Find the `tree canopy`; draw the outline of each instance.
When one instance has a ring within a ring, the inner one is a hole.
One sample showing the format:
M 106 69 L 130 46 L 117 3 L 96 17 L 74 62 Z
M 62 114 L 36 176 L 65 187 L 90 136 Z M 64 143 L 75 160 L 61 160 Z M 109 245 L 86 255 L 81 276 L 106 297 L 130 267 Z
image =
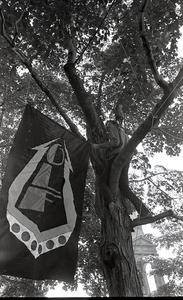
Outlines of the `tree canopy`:
M 162 274 L 168 274 L 171 280 L 165 292 L 177 290 L 177 295 L 181 295 L 182 289 L 178 290 L 175 279 L 181 279 L 181 268 L 174 268 L 181 260 L 181 231 L 183 208 L 181 202 L 183 172 L 175 170 L 168 170 L 160 165 L 153 171 L 148 160 L 156 153 L 165 151 L 167 156 L 179 155 L 183 141 L 183 113 L 182 94 L 183 76 L 182 59 L 178 55 L 177 42 L 181 35 L 180 29 L 183 24 L 182 8 L 183 4 L 181 0 L 174 1 L 156 0 L 128 1 L 108 0 L 97 1 L 57 0 L 9 0 L 1 2 L 1 34 L 0 39 L 1 65 L 0 76 L 1 82 L 0 93 L 1 117 L 1 180 L 4 173 L 9 150 L 23 110 L 26 103 L 30 103 L 80 137 L 89 140 L 92 144 L 106 140 L 105 123 L 109 118 L 114 118 L 116 109 L 121 103 L 124 113 L 124 127 L 131 139 L 114 162 L 110 179 L 110 187 L 114 194 L 118 194 L 118 184 L 121 170 L 139 145 L 143 148 L 133 155 L 131 162 L 130 187 L 145 202 L 155 215 L 150 219 L 129 221 L 128 216 L 134 209 L 133 205 L 127 204 L 128 215 L 116 223 L 111 220 L 111 213 L 95 200 L 96 178 L 103 165 L 104 154 L 91 151 L 91 164 L 88 171 L 79 254 L 78 265 L 74 288 L 80 281 L 91 296 L 114 295 L 115 288 L 106 279 L 105 267 L 97 253 L 101 252 L 101 241 L 106 238 L 104 217 L 109 220 L 110 228 L 124 226 L 128 220 L 131 229 L 140 224 L 152 223 L 163 233 L 158 243 L 168 248 L 179 244 L 175 260 L 166 262 L 164 269 L 161 260 L 156 259 L 156 271 Z M 129 276 L 131 283 L 130 292 L 125 288 L 126 295 L 140 295 L 134 284 L 138 280 Z M 135 272 L 130 265 L 128 273 Z M 119 211 L 124 211 L 121 205 Z M 122 240 L 126 242 L 124 234 Z M 159 218 L 156 214 L 162 214 Z

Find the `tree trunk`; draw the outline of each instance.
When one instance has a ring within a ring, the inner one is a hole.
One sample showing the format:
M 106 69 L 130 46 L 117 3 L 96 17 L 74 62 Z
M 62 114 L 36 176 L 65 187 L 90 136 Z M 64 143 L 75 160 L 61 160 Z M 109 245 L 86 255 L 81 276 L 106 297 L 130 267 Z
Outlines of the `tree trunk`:
M 131 235 L 132 227 L 131 220 L 128 214 L 124 205 L 125 201 L 124 197 L 121 194 L 117 200 L 116 198 L 115 206 L 112 212 L 109 209 L 105 204 L 100 192 L 99 181 L 96 184 L 96 203 L 97 209 L 100 215 L 101 221 L 101 234 L 100 255 L 100 259 L 107 285 L 110 298 L 114 296 L 119 297 L 125 297 L 129 296 L 138 297 L 142 297 L 142 291 L 140 281 L 138 275 L 134 254 L 133 250 L 132 239 Z
M 100 182 L 98 174 L 102 172 L 104 166 L 105 156 L 103 151 L 97 151 L 99 152 L 92 151 L 91 156 L 91 160 L 96 176 L 96 212 L 101 220 L 101 235 L 100 258 L 110 297 L 115 296 L 121 297 L 124 296 L 142 296 L 142 292 L 138 276 L 133 249 L 131 233 L 132 229 L 132 223 L 125 208 L 125 198 L 118 194 L 118 198 L 115 203 L 115 207 L 112 212 L 104 201 L 102 196 Z M 102 143 L 105 139 L 105 130 L 102 122 L 97 112 L 92 100 L 92 95 L 88 94 L 85 89 L 83 84 L 76 71 L 74 63 L 68 62 L 64 67 L 67 76 L 85 116 L 87 125 L 87 132 L 88 140 L 92 143 Z M 73 49 L 71 49 L 70 53 L 72 53 Z

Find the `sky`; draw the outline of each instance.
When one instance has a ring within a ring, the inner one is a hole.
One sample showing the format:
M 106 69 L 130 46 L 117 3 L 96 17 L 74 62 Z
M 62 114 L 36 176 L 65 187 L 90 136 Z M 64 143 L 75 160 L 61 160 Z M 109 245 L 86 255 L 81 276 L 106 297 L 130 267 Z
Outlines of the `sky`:
M 150 159 L 150 162 L 153 168 L 156 165 L 162 165 L 169 169 L 174 169 L 178 170 L 183 171 L 183 150 L 182 152 L 179 156 L 173 157 L 168 157 L 163 153 L 158 153 L 152 158 L 154 159 Z M 87 293 L 83 290 L 81 284 L 79 287 L 77 291 L 73 292 L 70 291 L 66 292 L 62 289 L 62 285 L 58 285 L 55 289 L 50 290 L 47 295 L 47 297 L 88 297 Z M 183 57 L 183 27 L 181 31 L 182 33 L 182 38 L 179 40 L 178 45 L 178 50 L 179 56 Z M 161 256 L 171 256 L 171 253 L 166 251 L 163 249 L 157 253 Z M 150 275 L 149 278 L 151 284 L 150 288 L 152 292 L 155 288 L 154 279 Z M 143 229 L 144 233 L 148 233 L 151 229 L 151 225 L 149 224 L 144 226 L 143 225 Z M 150 271 L 150 264 L 147 268 L 147 271 Z M 153 233 L 155 234 L 155 229 L 153 229 Z M 166 282 L 166 277 L 165 280 Z
M 46 297 L 89 297 L 85 291 L 83 290 L 82 285 L 79 285 L 78 290 L 74 292 L 70 291 L 65 292 L 67 291 L 62 290 L 62 284 L 58 284 L 60 285 L 57 285 L 55 289 L 51 289 L 47 294 Z
M 150 162 L 152 167 L 154 167 L 156 165 L 161 165 L 167 168 L 168 169 L 172 169 L 176 170 L 183 171 L 183 151 L 182 151 L 179 156 L 175 156 L 171 157 L 166 155 L 165 153 L 159 153 L 155 154 L 153 158 L 150 158 Z

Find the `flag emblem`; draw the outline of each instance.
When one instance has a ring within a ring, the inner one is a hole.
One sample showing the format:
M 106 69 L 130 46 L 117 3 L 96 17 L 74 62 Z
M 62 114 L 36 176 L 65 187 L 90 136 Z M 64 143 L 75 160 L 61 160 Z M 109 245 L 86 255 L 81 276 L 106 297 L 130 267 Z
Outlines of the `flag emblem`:
M 73 279 L 77 261 L 77 245 L 79 236 L 81 221 L 84 192 L 90 147 L 89 143 L 79 139 L 73 134 L 41 113 L 27 104 L 18 129 L 14 139 L 13 145 L 9 155 L 0 198 L 0 274 L 9 275 L 35 279 L 62 279 L 66 281 Z
M 20 241 L 24 243 L 35 258 L 46 252 L 65 245 L 69 238 L 75 226 L 76 220 L 76 214 L 72 189 L 70 181 L 70 171 L 72 171 L 72 166 L 66 146 L 65 141 L 61 144 L 54 140 L 33 148 L 37 152 L 15 179 L 10 187 L 7 211 L 7 216 L 10 226 L 10 230 Z M 23 212 L 26 211 L 33 211 L 38 213 L 39 219 L 41 214 L 44 214 L 45 208 L 45 202 L 48 202 L 49 208 L 50 210 L 56 202 L 63 200 L 63 208 L 60 204 L 60 209 L 64 209 L 66 214 L 66 224 L 58 226 L 54 228 L 42 230 L 39 229 L 39 225 L 28 218 Z M 58 169 L 57 172 L 63 172 L 63 176 L 60 176 L 60 186 L 59 190 L 54 189 L 54 187 L 49 186 L 49 179 L 50 179 L 53 167 Z M 29 186 L 27 188 L 22 199 L 17 208 L 15 208 L 24 187 L 38 167 L 39 164 L 45 155 L 46 161 L 42 165 Z M 57 152 L 60 152 L 60 161 L 56 162 L 54 160 Z

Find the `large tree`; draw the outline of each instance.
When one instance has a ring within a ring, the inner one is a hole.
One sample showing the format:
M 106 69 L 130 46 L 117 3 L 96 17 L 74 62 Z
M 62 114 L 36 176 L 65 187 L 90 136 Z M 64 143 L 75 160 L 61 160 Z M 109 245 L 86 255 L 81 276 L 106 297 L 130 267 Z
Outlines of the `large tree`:
M 1 2 L 1 38 L 2 68 L 1 75 L 2 115 L 6 124 L 5 111 L 9 113 L 9 117 L 16 120 L 14 114 L 28 101 L 49 115 L 63 124 L 79 137 L 87 139 L 92 143 L 101 143 L 106 141 L 105 121 L 110 117 L 114 118 L 115 112 L 122 104 L 125 116 L 125 130 L 131 137 L 128 143 L 114 161 L 110 173 L 109 187 L 115 199 L 115 204 L 113 208 L 106 206 L 100 187 L 99 177 L 105 165 L 106 154 L 103 150 L 96 152 L 91 147 L 91 163 L 95 178 L 95 183 L 89 184 L 88 199 L 92 201 L 92 196 L 95 191 L 95 207 L 98 220 L 95 224 L 100 227 L 99 262 L 104 275 L 109 295 L 114 296 L 142 296 L 142 291 L 134 256 L 131 235 L 133 228 L 141 224 L 151 223 L 166 217 L 182 222 L 181 208 L 178 215 L 171 202 L 165 196 L 165 192 L 151 195 L 148 203 L 155 215 L 152 217 L 132 220 L 130 214 L 135 208 L 123 195 L 123 186 L 120 176 L 124 167 L 130 160 L 133 154 L 132 163 L 133 167 L 141 170 L 145 178 L 148 174 L 148 160 L 147 156 L 165 150 L 168 155 L 177 155 L 181 152 L 182 114 L 182 102 L 183 68 L 177 54 L 177 41 L 180 36 L 180 28 L 183 24 L 181 0 L 173 1 L 158 0 L 151 2 L 147 0 L 137 1 L 115 1 L 44 0 L 18 1 L 9 0 Z M 136 181 L 132 186 L 136 194 L 144 201 L 145 190 L 141 181 Z M 4 125 L 3 142 L 10 135 L 12 127 Z M 144 153 L 138 152 L 134 155 L 136 147 L 140 144 L 144 147 Z M 163 205 L 163 210 L 158 214 L 159 203 Z

